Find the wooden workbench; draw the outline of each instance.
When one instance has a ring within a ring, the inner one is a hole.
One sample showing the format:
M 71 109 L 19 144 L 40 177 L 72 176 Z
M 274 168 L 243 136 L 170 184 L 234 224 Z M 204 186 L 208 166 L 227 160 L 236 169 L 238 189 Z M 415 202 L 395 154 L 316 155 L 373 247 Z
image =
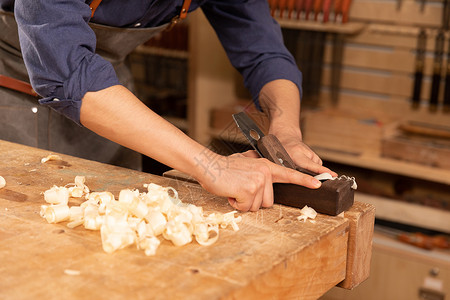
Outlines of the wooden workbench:
M 109 254 L 103 252 L 99 231 L 90 231 L 80 227 L 69 229 L 64 223 L 49 224 L 39 215 L 40 207 L 44 202 L 42 192 L 54 185 L 62 186 L 73 181 L 76 175 L 83 175 L 91 191 L 109 191 L 117 196 L 120 190 L 126 188 L 137 188 L 143 191 L 143 184 L 152 182 L 165 186 L 171 186 L 178 190 L 181 200 L 203 207 L 206 212 L 227 212 L 232 210 L 225 198 L 213 196 L 194 183 L 162 177 L 63 155 L 63 161 L 52 161 L 42 164 L 40 160 L 51 152 L 7 142 L 0 141 L 0 175 L 6 179 L 6 186 L 0 190 L 0 299 L 9 299 L 151 299 L 315 299 L 337 284 L 350 289 L 367 278 L 370 264 L 374 210 L 373 206 L 357 203 L 342 217 L 318 216 L 315 223 L 297 221 L 300 210 L 279 205 L 252 213 L 240 213 L 243 219 L 237 232 L 230 229 L 221 229 L 219 240 L 210 247 L 201 246 L 195 242 L 182 247 L 175 247 L 169 242 L 163 240 L 155 256 L 147 257 L 143 251 L 131 247 Z M 74 275 L 66 270 L 78 271 Z

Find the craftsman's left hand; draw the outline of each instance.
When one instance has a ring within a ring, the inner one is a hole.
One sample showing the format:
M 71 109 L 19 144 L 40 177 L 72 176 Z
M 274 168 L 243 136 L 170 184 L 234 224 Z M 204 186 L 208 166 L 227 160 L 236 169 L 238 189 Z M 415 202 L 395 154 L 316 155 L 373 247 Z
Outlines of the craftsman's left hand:
M 287 132 L 275 133 L 275 134 L 285 148 L 289 155 L 298 166 L 311 171 L 318 174 L 325 173 L 325 172 L 329 173 L 333 176 L 337 176 L 338 174 L 323 166 L 323 163 L 319 156 L 314 152 L 302 141 L 301 133 L 300 130 L 294 132 Z
M 300 92 L 296 85 L 291 81 L 282 79 L 278 79 L 267 83 L 263 87 L 260 92 L 259 99 L 262 110 L 266 113 L 269 118 L 270 124 L 269 133 L 275 135 L 280 141 L 296 165 L 304 169 L 306 169 L 318 174 L 327 172 L 334 176 L 338 175 L 322 165 L 322 160 L 307 145 L 303 143 L 300 127 Z

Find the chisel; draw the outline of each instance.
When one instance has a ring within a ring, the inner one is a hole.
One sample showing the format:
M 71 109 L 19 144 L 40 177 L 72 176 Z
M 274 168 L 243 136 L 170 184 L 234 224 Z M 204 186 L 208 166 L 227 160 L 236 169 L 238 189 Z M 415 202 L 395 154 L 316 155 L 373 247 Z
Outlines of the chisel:
M 429 109 L 431 111 L 437 111 L 440 84 L 442 68 L 443 53 L 444 45 L 444 31 L 440 30 L 436 37 L 435 48 L 435 53 L 433 67 L 432 83 L 430 96 Z
M 427 37 L 425 29 L 422 28 L 418 36 L 417 45 L 416 62 L 415 67 L 414 84 L 413 88 L 412 105 L 413 108 L 418 108 L 420 105 L 421 90 L 422 86 L 424 66 L 425 61 L 426 41 Z
M 297 13 L 297 14 L 296 18 L 300 20 L 302 17 L 302 15 L 301 14 L 304 8 L 303 5 L 304 7 L 304 0 L 296 0 L 295 3 L 295 9 Z
M 332 35 L 333 47 L 332 54 L 330 86 L 331 100 L 333 106 L 337 106 L 339 98 L 340 87 L 342 67 L 343 54 L 344 46 L 344 38 L 342 34 L 338 33 L 333 33 Z
M 272 18 L 273 17 L 275 17 L 275 11 L 277 6 L 277 2 L 279 1 L 275 0 L 269 0 L 269 5 Z
M 342 23 L 347 23 L 349 18 L 349 11 L 351 3 L 351 0 L 343 0 L 342 3 Z
M 323 23 L 327 23 L 329 21 L 330 9 L 332 0 L 323 0 L 323 9 L 322 7 L 323 15 Z
M 287 0 L 278 0 L 278 14 L 279 18 L 283 18 L 284 17 L 284 13 L 286 9 L 287 5 Z
M 313 1 L 313 0 L 305 0 L 305 20 L 309 20 L 311 9 L 312 11 Z
M 335 0 L 334 5 L 334 21 L 337 22 L 341 22 L 342 20 L 342 0 Z
M 321 21 L 320 18 L 322 11 L 322 0 L 314 0 L 314 21 Z
M 450 111 L 450 38 L 448 46 L 449 46 L 447 53 L 447 65 L 446 69 L 445 86 L 444 94 L 443 109 L 444 112 L 449 113 Z

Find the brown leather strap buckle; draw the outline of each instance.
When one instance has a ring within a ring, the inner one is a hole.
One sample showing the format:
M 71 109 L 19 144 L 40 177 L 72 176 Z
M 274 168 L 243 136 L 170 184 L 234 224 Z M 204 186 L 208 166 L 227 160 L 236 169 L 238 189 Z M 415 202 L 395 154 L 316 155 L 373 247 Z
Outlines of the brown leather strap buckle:
M 95 12 L 97 8 L 100 4 L 102 0 L 93 0 L 89 6 L 90 6 L 91 12 L 91 18 L 93 17 Z
M 179 15 L 178 15 L 173 18 L 172 19 L 170 24 L 167 28 L 166 30 L 168 31 L 170 30 L 177 24 L 187 17 L 188 12 L 191 2 L 191 0 L 184 0 L 183 3 L 182 8 Z

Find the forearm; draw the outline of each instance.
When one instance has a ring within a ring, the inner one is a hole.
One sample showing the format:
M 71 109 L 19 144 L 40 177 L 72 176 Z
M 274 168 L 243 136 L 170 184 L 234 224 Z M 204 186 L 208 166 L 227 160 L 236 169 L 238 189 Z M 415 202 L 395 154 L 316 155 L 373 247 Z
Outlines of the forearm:
M 81 122 L 84 126 L 102 136 L 131 149 L 153 158 L 167 165 L 189 174 L 197 178 L 199 170 L 196 166 L 202 158 L 201 153 L 213 154 L 206 148 L 192 140 L 181 131 L 148 108 L 128 90 L 121 86 L 114 86 L 97 92 L 88 92 L 83 99 L 80 116 Z
M 261 90 L 259 98 L 260 103 L 263 110 L 268 116 L 270 121 L 270 133 L 278 136 L 285 134 L 301 136 L 300 125 L 300 95 L 297 86 L 289 80 L 276 80 L 266 84 Z
M 132 93 L 122 86 L 113 86 L 100 91 L 86 93 L 82 101 L 80 120 L 83 125 L 100 135 L 195 177 L 205 189 L 217 195 L 228 197 L 231 205 L 235 208 L 241 210 L 258 210 L 261 206 L 268 207 L 273 204 L 272 182 L 282 182 L 302 185 L 311 188 L 316 188 L 320 187 L 320 182 L 299 172 L 276 165 L 264 159 L 251 158 L 238 154 L 228 157 L 224 157 L 214 153 L 191 139 L 175 127 L 153 112 L 135 97 Z

